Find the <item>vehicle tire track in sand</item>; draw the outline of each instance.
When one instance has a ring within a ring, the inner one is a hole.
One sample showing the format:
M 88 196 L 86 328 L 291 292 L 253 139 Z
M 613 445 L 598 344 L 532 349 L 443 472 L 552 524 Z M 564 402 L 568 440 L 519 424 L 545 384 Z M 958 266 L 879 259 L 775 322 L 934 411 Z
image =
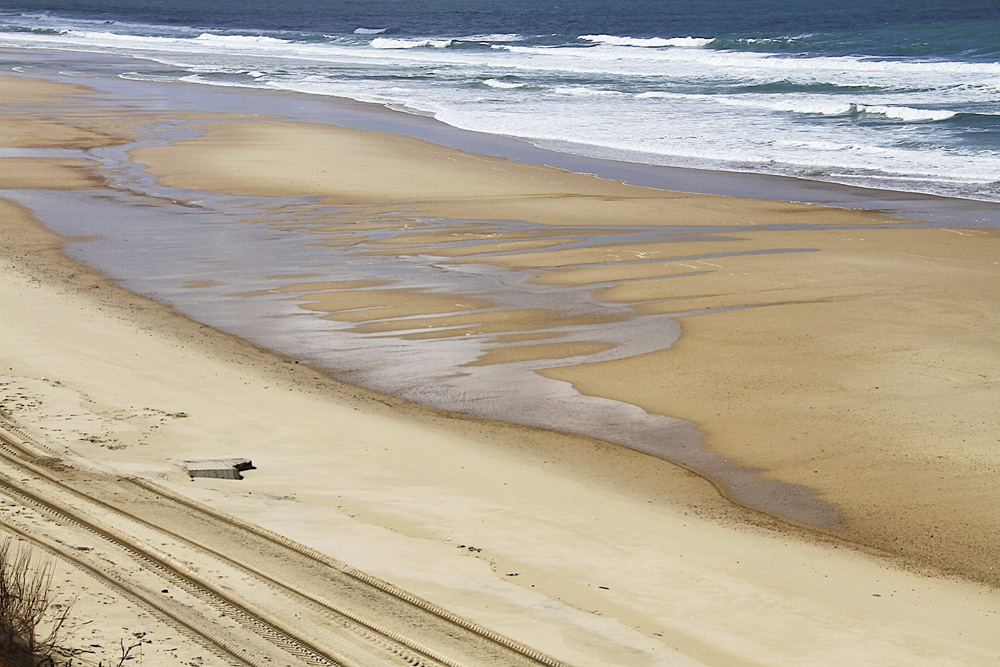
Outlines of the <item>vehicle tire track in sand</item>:
M 241 655 L 242 651 L 230 650 L 229 642 L 202 624 L 193 623 L 147 593 L 140 586 L 135 586 L 112 570 L 96 566 L 80 557 L 73 549 L 63 547 L 52 541 L 44 539 L 5 520 L 0 518 L 0 531 L 16 536 L 50 553 L 62 561 L 88 573 L 133 600 L 156 612 L 182 632 L 194 639 L 221 658 L 235 660 L 239 664 L 254 667 L 259 663 L 249 661 Z
M 112 545 L 116 552 L 115 564 L 122 555 L 139 562 L 146 571 L 155 570 L 163 581 L 168 582 L 170 588 L 181 586 L 191 595 L 214 609 L 218 615 L 238 619 L 239 624 L 252 630 L 306 664 L 357 667 L 356 663 L 343 661 L 333 657 L 260 609 L 252 609 L 218 587 L 178 563 L 159 556 L 136 540 L 54 500 L 24 488 L 22 482 L 0 472 L 0 493 L 27 506 L 33 506 L 56 523 L 64 525 L 69 524 L 93 534 Z M 271 661 L 255 659 L 253 653 L 233 642 L 222 639 L 207 630 L 199 629 L 199 633 L 230 654 L 250 665 L 271 665 Z M 117 587 L 130 592 L 136 591 L 140 587 L 128 585 L 127 579 L 106 569 L 103 577 Z M 140 596 L 148 604 L 150 596 Z M 4 464 L 10 462 L 5 456 Z
M 219 616 L 238 618 L 242 626 L 269 639 L 305 664 L 366 665 L 376 655 L 380 664 L 406 664 L 416 667 L 476 665 L 563 665 L 559 661 L 279 535 L 208 508 L 146 480 L 119 477 L 72 468 L 39 451 L 49 449 L 5 418 L 0 431 L 0 465 L 19 471 L 13 476 L 0 473 L 0 485 L 7 495 L 13 495 L 57 517 L 97 533 L 161 573 L 164 578 L 207 601 Z M 248 601 L 251 589 L 255 594 L 284 596 L 295 604 L 294 629 L 261 610 L 275 607 Z M 180 561 L 185 550 L 203 564 L 205 553 L 211 557 L 213 572 L 222 585 L 213 584 Z M 101 525 L 90 517 L 100 517 L 109 523 L 125 521 L 129 528 L 124 531 Z M 45 491 L 26 489 L 25 473 L 34 478 L 32 484 L 47 487 Z M 238 647 L 234 649 L 245 664 L 259 664 Z M 240 597 L 225 587 L 227 581 L 239 581 Z M 170 540 L 169 557 L 163 557 L 164 537 Z M 312 626 L 305 620 L 307 608 L 311 612 Z M 411 638 L 414 631 L 425 641 Z

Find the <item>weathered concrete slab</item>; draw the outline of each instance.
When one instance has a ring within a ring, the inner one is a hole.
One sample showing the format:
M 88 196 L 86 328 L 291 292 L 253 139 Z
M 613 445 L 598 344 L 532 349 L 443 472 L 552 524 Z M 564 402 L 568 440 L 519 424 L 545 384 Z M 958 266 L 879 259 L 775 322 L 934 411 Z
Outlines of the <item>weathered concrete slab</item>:
M 196 477 L 243 480 L 242 471 L 255 469 L 250 459 L 235 457 L 231 458 L 201 459 L 177 461 L 173 462 L 185 470 L 192 478 Z

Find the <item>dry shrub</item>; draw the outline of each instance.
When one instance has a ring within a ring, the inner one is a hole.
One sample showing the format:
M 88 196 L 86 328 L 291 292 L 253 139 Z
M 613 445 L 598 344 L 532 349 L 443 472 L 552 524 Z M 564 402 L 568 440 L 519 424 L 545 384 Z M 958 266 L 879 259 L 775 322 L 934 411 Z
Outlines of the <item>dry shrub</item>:
M 72 661 L 58 646 L 58 636 L 68 616 L 68 606 L 56 612 L 51 604 L 51 587 L 53 567 L 51 561 L 44 561 L 37 567 L 32 567 L 30 551 L 8 538 L 0 544 L 0 667 L 54 667 L 68 664 Z

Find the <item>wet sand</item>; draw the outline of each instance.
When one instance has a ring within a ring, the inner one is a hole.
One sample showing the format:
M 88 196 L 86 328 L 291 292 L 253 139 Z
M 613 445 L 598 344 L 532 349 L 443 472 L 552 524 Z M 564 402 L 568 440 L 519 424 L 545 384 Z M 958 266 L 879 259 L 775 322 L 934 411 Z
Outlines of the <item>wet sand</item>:
M 398 241 L 389 252 L 439 255 L 444 266 L 483 264 L 536 271 L 538 280 L 592 288 L 597 301 L 628 305 L 639 313 L 680 315 L 688 333 L 671 349 L 581 367 L 541 370 L 543 375 L 572 383 L 580 392 L 637 405 L 651 413 L 686 419 L 706 432 L 704 448 L 748 468 L 765 469 L 764 476 L 813 489 L 845 515 L 841 526 L 821 526 L 837 535 L 935 566 L 997 582 L 991 555 L 996 553 L 1000 509 L 983 506 L 996 482 L 998 391 L 996 280 L 1000 249 L 997 229 L 911 229 L 873 215 L 812 206 L 647 190 L 589 177 L 446 150 L 416 140 L 309 125 L 265 122 L 216 124 L 203 136 L 170 147 L 138 149 L 132 156 L 172 186 L 211 188 L 232 194 L 321 195 L 342 204 L 404 205 L 422 214 L 446 218 L 517 219 L 573 227 L 662 224 L 725 228 L 723 235 L 703 234 L 698 240 L 522 250 L 488 244 L 470 257 L 437 250 L 439 239 Z M 383 320 L 383 312 L 348 310 L 357 319 Z M 365 292 L 354 305 L 371 306 Z
M 158 479 L 346 560 L 577 664 L 781 664 L 942 660 L 970 664 L 995 659 L 995 597 L 988 589 L 940 577 L 947 572 L 997 585 L 992 556 L 998 552 L 1000 516 L 987 500 L 996 483 L 996 230 L 916 229 L 870 215 L 799 205 L 651 191 L 544 168 L 516 165 L 396 137 L 304 124 L 260 120 L 213 123 L 200 138 L 131 153 L 170 185 L 242 195 L 311 196 L 354 206 L 359 220 L 392 209 L 453 221 L 456 235 L 470 220 L 518 219 L 566 229 L 573 240 L 595 227 L 594 244 L 559 248 L 511 233 L 471 254 L 439 235 L 392 239 L 391 252 L 423 254 L 443 247 L 438 264 L 531 269 L 539 283 L 591 289 L 597 301 L 647 315 L 677 314 L 685 331 L 672 347 L 625 359 L 543 371 L 582 390 L 699 424 L 708 450 L 792 485 L 815 489 L 844 516 L 822 530 L 859 545 L 866 554 L 729 504 L 705 480 L 665 461 L 595 441 L 437 413 L 341 386 L 303 367 L 222 336 L 111 286 L 99 276 L 58 257 L 56 240 L 43 234 L 21 208 L 4 204 L 5 244 L 4 408 L 79 456 Z M 375 309 L 404 308 L 389 317 L 374 313 L 369 286 L 356 284 L 312 300 L 299 284 L 295 297 L 363 326 L 391 327 L 395 316 L 423 316 L 433 338 L 435 317 L 466 317 L 432 299 L 392 290 Z M 220 454 L 219 448 L 269 463 L 234 491 L 222 483 L 187 483 L 168 459 Z M 515 321 L 481 363 L 566 358 L 574 350 L 532 337 L 538 331 Z M 698 226 L 693 238 L 655 245 L 598 243 L 604 227 L 625 224 Z M 893 567 L 893 560 L 938 573 L 930 578 Z M 54 145 L 43 132 L 20 145 Z M 483 547 L 483 552 L 459 552 L 455 540 Z M 448 320 L 449 327 L 485 326 L 482 321 Z M 102 188 L 97 174 L 73 187 Z M 34 158 L 35 187 L 48 187 Z M 323 470 L 319 480 L 301 470 Z

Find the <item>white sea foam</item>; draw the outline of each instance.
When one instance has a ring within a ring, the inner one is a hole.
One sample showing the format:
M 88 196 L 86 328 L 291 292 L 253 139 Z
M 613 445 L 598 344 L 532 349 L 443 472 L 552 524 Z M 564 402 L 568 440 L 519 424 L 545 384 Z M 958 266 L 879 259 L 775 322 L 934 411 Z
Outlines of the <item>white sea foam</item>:
M 473 35 L 464 38 L 463 41 L 483 42 L 515 42 L 524 40 L 526 36 L 512 33 L 505 33 L 501 34 L 495 34 Z
M 749 44 L 781 44 L 794 43 L 808 38 L 813 36 L 813 33 L 806 33 L 794 36 L 788 36 L 769 38 L 741 38 L 733 41 L 737 42 Z
M 19 26 L 35 30 L 52 31 L 64 31 L 77 30 L 87 32 L 107 31 L 111 29 L 120 34 L 175 36 L 187 36 L 200 31 L 187 25 L 175 25 L 153 24 L 124 21 L 110 21 L 97 19 L 71 18 L 59 16 L 48 13 L 28 13 L 20 14 L 16 22 Z
M 876 146 L 868 146 L 855 144 L 841 143 L 833 141 L 797 140 L 792 141 L 788 140 L 779 139 L 774 141 L 774 145 L 790 149 L 825 152 L 850 152 L 858 154 L 885 155 L 889 151 L 885 148 Z
M 712 98 L 720 104 L 728 106 L 760 109 L 773 111 L 830 116 L 841 116 L 857 114 L 883 115 L 888 118 L 910 122 L 933 121 L 940 121 L 952 118 L 957 114 L 953 111 L 936 109 L 923 109 L 904 106 L 882 105 L 872 105 L 853 102 L 832 97 L 796 97 L 789 95 L 761 97 L 746 96 L 737 98 L 721 96 Z
M 493 88 L 506 89 L 526 88 L 529 84 L 504 81 L 490 78 L 483 81 L 483 84 Z
M 118 74 L 117 77 L 124 80 L 140 81 L 157 82 L 171 82 L 179 80 L 175 75 L 161 75 L 138 72 L 130 71 L 132 72 L 123 72 Z
M 754 97 L 750 96 L 738 97 L 715 96 L 712 99 L 719 104 L 727 106 L 758 109 L 762 110 L 831 116 L 839 116 L 849 114 L 856 110 L 856 106 L 851 102 L 832 98 L 823 98 L 815 97 L 786 99 L 785 97 Z
M 461 56 L 447 48 L 456 44 L 456 39 L 425 39 L 374 37 L 369 44 L 373 51 L 411 51 L 410 58 L 427 58 L 417 54 L 430 48 L 451 54 L 445 57 L 470 65 L 488 65 L 490 56 L 511 55 L 501 64 L 509 68 L 534 71 L 558 71 L 580 74 L 636 76 L 673 76 L 731 80 L 738 77 L 757 83 L 776 82 L 804 83 L 825 81 L 846 86 L 869 86 L 893 88 L 939 87 L 944 83 L 979 87 L 983 95 L 995 98 L 1000 91 L 1000 63 L 882 60 L 853 57 L 812 57 L 740 52 L 700 48 L 637 48 L 606 43 L 601 48 L 529 46 L 492 42 L 513 41 L 510 35 L 487 35 L 477 39 L 494 47 L 491 51 L 472 54 L 463 49 Z M 303 57 L 324 61 L 343 57 L 364 58 L 375 56 L 345 52 L 351 45 L 336 43 L 296 43 L 268 36 L 222 35 L 202 32 L 195 39 L 72 29 L 58 35 L 1 34 L 0 42 L 21 42 L 26 45 L 176 52 L 230 52 L 238 50 L 265 57 L 276 56 Z
M 673 47 L 696 48 L 705 46 L 713 42 L 714 38 L 681 37 L 669 38 L 645 38 L 623 37 L 608 35 L 581 35 L 579 39 L 605 45 L 617 46 L 655 48 L 660 47 Z
M 131 63 L 122 77 L 237 87 L 262 87 L 352 98 L 433 116 L 456 127 L 522 137 L 546 146 L 597 156 L 656 163 L 799 174 L 834 173 L 843 178 L 914 178 L 931 183 L 996 181 L 998 151 L 978 144 L 958 143 L 938 124 L 962 114 L 1000 115 L 1000 63 L 889 59 L 739 51 L 720 48 L 722 41 L 705 38 L 637 38 L 590 34 L 579 41 L 556 44 L 513 34 L 485 34 L 438 39 L 389 36 L 383 28 L 364 28 L 352 35 L 307 40 L 282 34 L 238 35 L 188 29 L 147 34 L 100 25 L 68 22 L 61 32 L 0 32 L 0 45 L 86 50 L 136 56 L 158 63 L 147 72 Z
M 245 88 L 258 88 L 261 86 L 252 86 L 242 82 L 230 81 L 215 79 L 208 79 L 199 75 L 189 75 L 179 78 L 178 80 L 190 83 L 222 87 Z
M 391 38 L 378 37 L 372 40 L 370 47 L 377 49 L 409 49 L 425 47 L 446 48 L 453 45 L 456 40 L 446 39 L 413 39 Z
M 857 105 L 857 110 L 869 114 L 881 114 L 891 118 L 910 122 L 929 121 L 939 121 L 951 119 L 957 114 L 953 111 L 943 110 L 919 109 L 900 106 L 862 105 Z
M 105 32 L 68 29 L 57 35 L 42 35 L 32 36 L 38 41 L 58 44 L 63 43 L 73 45 L 120 46 L 128 48 L 147 48 L 156 49 L 180 40 L 175 38 L 141 35 L 120 34 Z
M 198 42 L 229 49 L 243 49 L 248 50 L 288 46 L 288 41 L 267 36 L 253 35 L 221 35 L 210 33 L 203 33 L 194 38 Z
M 368 28 L 360 27 L 353 30 L 354 34 L 361 35 L 374 35 L 383 34 L 387 32 L 388 28 Z
M 618 91 L 582 86 L 558 86 L 552 89 L 553 94 L 578 97 L 626 97 L 626 94 Z

